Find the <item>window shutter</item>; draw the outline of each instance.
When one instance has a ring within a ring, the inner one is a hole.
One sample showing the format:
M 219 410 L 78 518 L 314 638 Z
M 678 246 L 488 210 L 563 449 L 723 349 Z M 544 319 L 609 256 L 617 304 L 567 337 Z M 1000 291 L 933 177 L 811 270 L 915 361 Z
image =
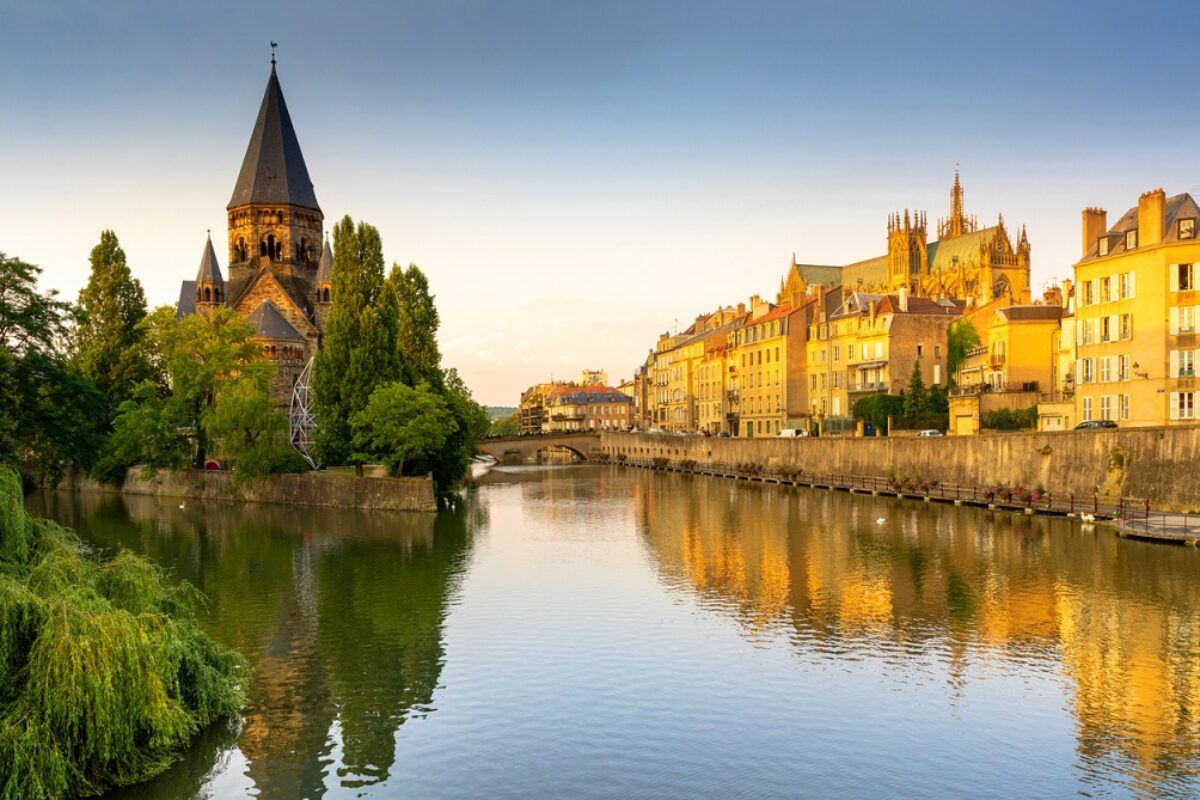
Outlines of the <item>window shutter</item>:
M 1082 359 L 1077 359 L 1075 367 L 1075 384 L 1077 385 L 1083 382 Z
M 1178 400 L 1179 396 L 1179 392 L 1171 392 L 1169 395 L 1169 418 L 1172 420 L 1179 420 L 1179 405 Z
M 1175 378 L 1179 377 L 1179 350 L 1171 350 L 1169 353 L 1169 378 Z
M 1171 307 L 1169 310 L 1168 320 L 1169 326 L 1169 335 L 1177 335 L 1179 330 L 1179 311 L 1178 307 Z
M 1109 332 L 1111 341 L 1117 341 L 1120 337 L 1120 320 L 1119 315 L 1114 314 L 1110 316 L 1110 330 Z
M 1178 292 L 1179 288 L 1178 273 L 1179 275 L 1178 265 L 1172 264 L 1169 267 L 1169 291 L 1174 292 Z
M 1135 288 L 1135 284 L 1136 272 L 1132 270 L 1129 274 L 1129 298 L 1134 298 L 1136 295 Z

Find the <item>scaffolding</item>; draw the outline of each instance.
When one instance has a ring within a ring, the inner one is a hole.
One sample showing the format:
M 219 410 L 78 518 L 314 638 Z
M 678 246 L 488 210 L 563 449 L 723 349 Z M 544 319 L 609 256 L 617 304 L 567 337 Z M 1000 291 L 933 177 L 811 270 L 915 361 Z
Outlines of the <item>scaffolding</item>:
M 316 419 L 312 409 L 311 377 L 314 358 L 310 358 L 298 377 L 293 387 L 289 411 L 290 439 L 291 445 L 305 460 L 311 468 L 316 469 L 317 465 L 312 455 L 313 442 L 312 435 L 316 428 Z

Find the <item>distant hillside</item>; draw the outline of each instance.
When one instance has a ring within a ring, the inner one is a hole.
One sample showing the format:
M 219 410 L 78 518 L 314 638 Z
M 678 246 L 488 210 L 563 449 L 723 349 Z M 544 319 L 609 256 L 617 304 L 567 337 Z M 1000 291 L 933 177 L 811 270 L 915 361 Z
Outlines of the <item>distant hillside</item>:
M 510 415 L 516 412 L 518 409 L 517 407 L 499 406 L 487 406 L 486 408 L 491 420 L 499 419 Z

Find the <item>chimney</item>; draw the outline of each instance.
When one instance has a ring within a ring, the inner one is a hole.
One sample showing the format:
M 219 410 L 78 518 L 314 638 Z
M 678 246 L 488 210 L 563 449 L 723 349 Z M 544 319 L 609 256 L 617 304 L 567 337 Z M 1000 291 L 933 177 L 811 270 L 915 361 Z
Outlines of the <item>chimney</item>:
M 874 323 L 877 313 L 877 300 L 871 300 L 868 307 L 869 311 L 869 318 L 872 323 Z
M 746 308 L 745 303 L 739 302 L 737 306 L 737 312 L 739 316 L 744 316 L 746 312 Z
M 1139 198 L 1138 205 L 1138 247 L 1158 244 L 1163 240 L 1165 233 L 1165 191 L 1161 188 L 1143 193 Z
M 1072 297 L 1073 281 L 1069 278 L 1062 280 L 1062 304 L 1064 308 L 1070 307 L 1070 298 Z
M 1088 207 L 1082 211 L 1082 257 L 1086 257 L 1090 249 L 1097 244 L 1097 240 L 1107 231 L 1106 210 L 1095 207 Z
M 898 298 L 899 310 L 902 312 L 908 312 L 908 288 L 901 286 L 898 291 Z

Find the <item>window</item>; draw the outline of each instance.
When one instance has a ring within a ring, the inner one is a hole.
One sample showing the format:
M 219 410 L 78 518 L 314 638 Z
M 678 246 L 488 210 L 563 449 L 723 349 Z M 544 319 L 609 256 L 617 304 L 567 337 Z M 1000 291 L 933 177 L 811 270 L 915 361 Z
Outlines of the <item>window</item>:
M 833 362 L 837 363 L 840 359 L 840 346 L 836 344 L 833 348 Z
M 1183 419 L 1195 419 L 1194 392 L 1172 392 L 1170 395 L 1170 417 L 1172 420 Z
M 861 356 L 863 360 L 867 360 L 869 357 L 869 351 L 868 346 L 865 342 L 862 345 L 862 356 Z
M 1090 305 L 1094 303 L 1093 290 L 1093 285 L 1091 281 L 1084 281 L 1080 284 L 1081 294 L 1081 305 Z
M 941 344 L 935 344 L 934 351 L 934 355 L 937 359 L 941 357 Z
M 1109 253 L 1109 249 L 1110 243 L 1108 237 L 1101 237 L 1098 241 L 1098 256 L 1107 256 Z
M 1172 266 L 1172 271 L 1170 283 L 1170 289 L 1173 291 L 1190 291 L 1194 289 L 1193 270 L 1193 264 L 1178 264 Z
M 940 385 L 941 381 L 941 364 L 934 364 L 933 373 L 933 380 L 934 384 Z
M 875 342 L 875 359 L 883 359 L 883 342 Z
M 1105 395 L 1100 397 L 1100 419 L 1109 420 L 1113 418 L 1113 403 L 1112 405 L 1113 396 Z
M 1084 397 L 1082 400 L 1082 421 L 1089 421 L 1093 419 L 1093 399 L 1090 397 Z
M 1100 279 L 1100 297 L 1099 302 L 1103 303 L 1108 302 L 1113 299 L 1111 295 L 1111 277 L 1106 276 Z
M 1194 217 L 1189 219 L 1180 219 L 1178 222 L 1178 239 L 1190 239 L 1195 238 L 1195 229 L 1196 221 Z
M 811 377 L 811 390 L 816 392 L 817 386 L 817 375 L 813 374 Z
M 1111 382 L 1112 378 L 1112 371 L 1111 366 L 1113 358 L 1106 356 L 1099 359 L 1099 381 L 1103 383 Z
M 1118 375 L 1117 379 L 1120 381 L 1128 381 L 1130 378 L 1130 356 L 1128 354 L 1119 356 L 1118 361 Z
M 833 389 L 841 388 L 841 372 L 833 372 Z
M 1111 341 L 1113 338 L 1111 324 L 1111 319 L 1108 315 L 1104 317 L 1100 318 L 1100 342 Z
M 1120 329 L 1119 334 L 1121 340 L 1128 340 L 1132 338 L 1132 318 L 1131 314 L 1122 314 L 1119 318 Z
M 1138 233 L 1137 229 L 1126 231 L 1125 236 L 1125 246 L 1126 250 L 1137 249 Z
M 1194 351 L 1190 350 L 1182 350 L 1177 352 L 1179 353 L 1179 377 L 1194 377 L 1194 368 L 1195 364 L 1194 357 Z
M 923 357 L 923 344 L 918 343 L 916 346 L 916 353 L 918 358 Z
M 1088 358 L 1081 361 L 1082 370 L 1081 371 L 1081 383 L 1092 383 L 1095 381 L 1094 366 L 1094 359 Z
M 1194 330 L 1194 307 L 1190 306 L 1184 306 L 1179 308 L 1179 328 L 1180 332 L 1190 332 Z
M 1131 398 L 1129 394 L 1120 395 L 1119 410 L 1119 418 L 1122 420 L 1130 420 L 1131 402 Z
M 1129 289 L 1129 273 L 1120 273 L 1118 280 L 1118 290 L 1120 299 L 1125 299 L 1130 296 Z

